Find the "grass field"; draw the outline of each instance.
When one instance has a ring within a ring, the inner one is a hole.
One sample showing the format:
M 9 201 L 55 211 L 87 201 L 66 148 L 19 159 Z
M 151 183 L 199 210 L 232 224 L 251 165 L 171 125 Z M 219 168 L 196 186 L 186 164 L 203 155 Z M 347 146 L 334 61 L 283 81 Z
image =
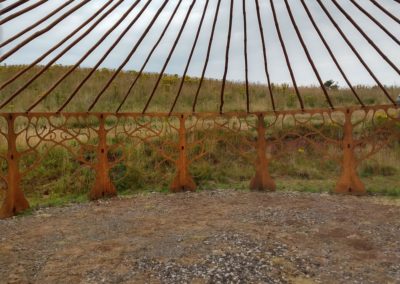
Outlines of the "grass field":
M 40 97 L 59 78 L 69 69 L 65 66 L 55 66 L 46 72 L 23 91 L 20 96 L 11 102 L 3 111 L 23 111 Z M 86 111 L 96 95 L 102 89 L 115 70 L 103 69 L 96 71 L 93 75 L 80 90 L 64 111 Z M 103 95 L 93 111 L 115 111 L 119 105 L 137 74 L 135 71 L 120 73 Z M 83 78 L 89 73 L 91 69 L 78 69 L 69 76 L 39 105 L 33 110 L 38 111 L 56 111 L 63 103 Z M 178 75 L 164 75 L 148 111 L 153 112 L 169 112 L 175 98 L 181 79 Z M 132 112 L 141 112 L 156 82 L 158 75 L 145 73 L 140 77 L 121 110 Z M 212 79 L 206 79 L 203 84 L 199 96 L 196 111 L 219 112 L 221 81 Z M 241 82 L 228 82 L 226 87 L 224 111 L 246 111 L 245 85 Z M 266 85 L 253 83 L 250 87 L 250 111 L 256 111 L 272 110 L 270 98 Z M 299 105 L 294 90 L 287 84 L 272 86 L 277 109 L 298 109 Z M 194 99 L 199 83 L 199 78 L 186 77 L 182 94 L 178 101 L 175 111 L 180 112 L 191 111 Z M 328 106 L 321 89 L 315 86 L 299 87 L 306 108 L 324 107 Z M 366 105 L 386 104 L 390 102 L 378 87 L 356 86 L 357 92 Z M 332 87 L 328 90 L 335 106 L 342 106 L 357 105 L 357 101 L 349 89 Z M 18 79 L 1 91 L 0 96 L 1 101 L 9 97 L 23 85 L 30 78 L 42 68 L 38 66 L 28 71 Z M 24 66 L 0 66 L 0 82 L 5 82 L 15 74 L 24 68 Z M 394 100 L 400 92 L 400 86 L 387 86 L 387 90 Z
M 39 167 L 25 177 L 22 186 L 33 207 L 47 205 L 57 205 L 69 202 L 81 202 L 86 200 L 86 196 L 95 177 L 92 171 L 79 165 L 65 149 L 56 148 L 45 156 Z M 333 189 L 340 173 L 340 165 L 330 160 L 322 160 L 318 153 L 306 149 L 305 151 L 295 151 L 271 163 L 270 171 L 277 183 L 278 190 L 286 191 L 291 190 L 313 192 L 327 192 Z M 133 155 L 123 164 L 119 164 L 113 169 L 112 176 L 120 194 L 129 195 L 137 192 L 158 191 L 166 192 L 174 176 L 174 164 L 164 163 L 158 167 L 153 166 L 159 162 L 159 158 L 153 150 L 143 147 L 126 150 Z M 200 190 L 223 188 L 247 189 L 254 174 L 254 168 L 252 162 L 242 158 L 226 147 L 219 145 L 203 159 L 193 164 L 190 170 Z M 395 142 L 369 160 L 362 163 L 359 168 L 359 173 L 370 194 L 400 196 L 400 142 Z M 54 66 L 2 111 L 23 111 L 50 87 L 52 83 L 66 71 L 68 67 Z M 105 69 L 96 72 L 65 111 L 84 111 L 114 71 Z M 113 111 L 117 108 L 136 72 L 122 72 L 101 99 L 95 111 Z M 80 69 L 75 72 L 34 110 L 41 111 L 54 111 L 58 109 L 89 69 Z M 174 99 L 180 80 L 178 76 L 166 75 L 162 81 L 150 111 L 168 112 Z M 145 74 L 138 82 L 122 111 L 141 111 L 157 78 L 157 74 Z M 219 111 L 219 95 L 221 82 L 217 80 L 206 80 L 201 91 L 197 111 Z M 245 111 L 245 85 L 240 82 L 228 82 L 226 94 L 226 111 Z M 262 84 L 250 84 L 251 111 L 272 110 L 266 86 Z M 277 105 L 279 109 L 298 109 L 295 91 L 287 85 L 273 85 Z M 199 79 L 187 77 L 185 81 L 185 87 L 175 111 L 190 111 Z M 307 108 L 328 107 L 320 89 L 314 86 L 300 88 Z M 377 87 L 357 86 L 357 91 L 366 104 L 371 105 L 389 103 Z M 353 105 L 357 103 L 348 89 L 332 88 L 329 92 L 337 106 Z M 19 88 L 19 86 L 42 67 L 36 67 L 0 92 L 0 100 L 4 100 Z M 0 82 L 4 82 L 24 66 L 1 66 L 0 71 Z M 394 99 L 400 91 L 400 87 L 387 87 L 391 95 Z M 3 162 L 2 166 L 3 172 L 6 168 Z

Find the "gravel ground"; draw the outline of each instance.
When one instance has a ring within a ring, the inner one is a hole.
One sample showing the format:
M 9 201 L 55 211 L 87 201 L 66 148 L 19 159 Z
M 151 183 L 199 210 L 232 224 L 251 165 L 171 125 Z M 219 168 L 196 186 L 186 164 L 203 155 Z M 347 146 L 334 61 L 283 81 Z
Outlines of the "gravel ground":
M 0 283 L 6 283 L 335 283 L 400 283 L 400 200 L 369 197 L 333 196 L 325 194 L 288 193 L 257 193 L 224 190 L 170 195 L 156 193 L 131 197 L 36 211 L 32 216 L 18 217 L 0 222 Z

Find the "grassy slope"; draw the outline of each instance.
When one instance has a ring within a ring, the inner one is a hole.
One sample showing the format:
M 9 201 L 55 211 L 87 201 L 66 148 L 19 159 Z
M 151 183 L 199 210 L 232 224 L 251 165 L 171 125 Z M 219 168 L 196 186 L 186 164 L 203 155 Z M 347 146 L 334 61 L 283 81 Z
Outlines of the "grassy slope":
M 67 71 L 69 67 L 55 66 L 43 74 L 39 79 L 34 82 L 3 110 L 8 111 L 23 111 L 30 105 Z M 114 70 L 103 69 L 95 73 L 82 88 L 66 110 L 73 111 L 85 111 L 111 76 Z M 122 72 L 107 90 L 102 97 L 94 110 L 101 111 L 114 111 L 119 105 L 129 86 L 136 76 L 137 72 Z M 73 90 L 90 70 L 86 69 L 78 69 L 69 76 L 35 110 L 40 111 L 54 111 L 58 109 Z M 164 76 L 148 111 L 169 112 L 180 84 L 180 79 L 176 74 Z M 144 74 L 137 82 L 122 110 L 127 111 L 142 111 L 145 104 L 156 82 L 157 74 Z M 205 80 L 198 99 L 197 111 L 219 112 L 221 82 L 217 80 Z M 225 98 L 225 111 L 245 111 L 246 107 L 245 86 L 240 82 L 227 82 Z M 294 90 L 287 85 L 274 85 L 273 88 L 277 109 L 295 109 L 299 108 Z M 250 89 L 251 111 L 271 110 L 271 104 L 266 86 L 261 84 L 251 84 Z M 191 111 L 194 97 L 199 84 L 199 79 L 186 77 L 182 94 L 177 104 L 176 111 Z M 319 107 L 328 107 L 321 89 L 313 86 L 299 88 L 305 104 L 307 108 Z M 389 101 L 377 87 L 357 86 L 357 91 L 362 99 L 367 104 L 385 104 Z M 14 93 L 25 82 L 41 69 L 40 65 L 33 68 L 5 89 L 0 92 L 0 102 Z M 333 103 L 337 106 L 357 105 L 357 101 L 348 89 L 330 90 Z M 0 82 L 4 82 L 18 72 L 24 66 L 0 66 Z M 399 87 L 387 87 L 390 94 L 394 99 L 400 91 Z
M 23 180 L 23 187 L 33 205 L 44 204 L 60 204 L 72 201 L 83 201 L 93 178 L 93 173 L 78 166 L 65 151 L 58 149 L 48 155 L 41 166 Z M 295 190 L 319 192 L 328 191 L 333 188 L 340 170 L 337 164 L 328 161 L 321 167 L 318 155 L 311 153 L 306 156 L 299 152 L 272 163 L 271 170 L 280 190 Z M 254 171 L 252 165 L 221 148 L 215 150 L 214 157 L 221 157 L 216 164 L 211 155 L 192 166 L 191 171 L 201 189 L 216 188 L 231 188 L 246 189 Z M 116 180 L 117 187 L 122 194 L 130 194 L 137 191 L 156 190 L 166 191 L 173 176 L 172 165 L 150 170 L 149 166 L 155 163 L 156 155 L 142 152 L 126 167 L 120 167 L 115 170 L 117 177 L 125 173 L 125 177 Z M 397 144 L 375 156 L 374 160 L 363 163 L 360 168 L 360 173 L 370 193 L 376 193 L 400 197 L 400 146 Z M 6 111 L 22 111 L 44 92 L 52 83 L 66 71 L 68 67 L 56 66 L 44 74 L 40 79 L 29 86 L 27 90 L 7 107 Z M 96 72 L 66 110 L 75 111 L 84 111 L 101 88 L 112 74 L 112 70 L 101 70 Z M 67 96 L 89 70 L 79 69 L 71 75 L 67 81 L 59 86 L 36 110 L 54 111 L 60 106 Z M 124 72 L 118 76 L 116 80 L 107 91 L 95 110 L 108 111 L 115 109 L 136 72 Z M 169 111 L 180 81 L 177 76 L 164 76 L 150 111 Z M 157 74 L 145 74 L 139 81 L 123 109 L 125 111 L 141 111 L 157 77 Z M 218 111 L 219 97 L 221 82 L 214 80 L 206 80 L 201 92 L 197 111 Z M 244 85 L 239 82 L 228 82 L 226 96 L 226 111 L 245 111 Z M 291 109 L 298 108 L 295 95 L 292 89 L 285 85 L 274 86 L 278 109 Z M 267 98 L 265 85 L 251 84 L 251 110 L 270 110 L 270 102 Z M 184 91 L 176 109 L 178 111 L 190 111 L 194 95 L 199 82 L 198 78 L 186 78 Z M 326 103 L 320 90 L 315 87 L 302 87 L 301 90 L 307 107 L 327 107 Z M 374 87 L 357 86 L 357 90 L 367 104 L 384 104 L 389 101 Z M 338 105 L 357 104 L 348 89 L 330 90 L 334 102 Z M 9 96 L 28 78 L 41 67 L 36 67 L 0 93 L 0 101 Z M 4 82 L 23 67 L 19 66 L 3 67 L 0 70 L 0 82 Z M 393 98 L 400 92 L 400 88 L 388 88 Z

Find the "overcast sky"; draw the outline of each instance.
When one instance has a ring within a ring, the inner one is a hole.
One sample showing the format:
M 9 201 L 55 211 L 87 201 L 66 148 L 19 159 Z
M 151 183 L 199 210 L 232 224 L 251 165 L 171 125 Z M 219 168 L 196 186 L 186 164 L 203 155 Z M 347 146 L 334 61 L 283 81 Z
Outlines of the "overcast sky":
M 92 0 L 49 32 L 28 44 L 3 63 L 10 64 L 25 64 L 31 62 L 65 37 L 104 4 L 107 0 Z M 305 0 L 343 68 L 354 84 L 375 84 L 372 79 L 365 70 L 325 15 L 315 0 Z M 388 85 L 400 85 L 400 77 L 379 55 L 333 4 L 331 0 L 322 0 L 365 60 L 372 68 L 382 82 Z M 324 81 L 330 79 L 337 81 L 344 86 L 344 81 L 317 35 L 299 0 L 289 0 L 291 7 L 302 34 Z M 275 0 L 279 21 L 296 77 L 300 85 L 318 84 L 316 78 L 306 58 L 292 25 L 283 0 Z M 273 21 L 269 0 L 259 0 L 260 2 L 268 55 L 268 62 L 272 81 L 276 83 L 291 82 Z M 394 63 L 400 68 L 400 47 L 376 25 L 364 15 L 348 0 L 337 0 Z M 162 3 L 162 0 L 153 0 L 146 11 L 100 67 L 117 68 L 122 62 L 135 44 Z M 194 8 L 184 31 L 166 71 L 172 74 L 182 74 L 189 54 L 206 0 L 196 0 Z M 246 0 L 248 20 L 249 70 L 251 82 L 266 82 L 254 0 Z M 206 77 L 221 78 L 223 74 L 228 25 L 230 0 L 222 0 L 210 62 Z M 234 9 L 231 52 L 228 79 L 244 81 L 243 28 L 242 0 L 234 0 Z M 59 60 L 58 64 L 69 65 L 74 64 L 118 19 L 135 0 L 126 0 L 86 37 Z M 192 1 L 184 0 L 168 31 L 148 64 L 146 71 L 158 72 L 162 67 L 181 26 L 186 13 Z M 149 51 L 157 40 L 179 0 L 170 0 L 159 18 L 140 47 L 126 66 L 125 70 L 139 70 Z M 36 21 L 66 1 L 64 0 L 52 0 L 23 16 L 4 24 L 1 28 L 3 41 Z M 189 70 L 189 75 L 200 76 L 204 62 L 217 0 L 210 0 L 210 4 L 192 63 Z M 137 14 L 148 0 L 143 0 L 126 19 L 80 66 L 86 67 L 93 66 Z M 368 11 L 400 40 L 400 25 L 386 15 L 367 0 L 355 0 Z M 400 5 L 392 0 L 377 0 L 397 17 L 400 18 Z M 81 1 L 77 0 L 40 26 L 37 30 L 46 26 L 64 12 Z M 32 31 L 15 42 L 1 49 L 2 54 L 35 31 Z M 59 52 L 62 47 L 45 59 L 42 64 L 47 62 Z M 16 0 L 3 1 L 3 6 L 16 2 Z M 28 4 L 23 5 L 18 9 L 22 9 L 35 1 L 28 1 Z M 68 43 L 79 36 L 78 32 Z

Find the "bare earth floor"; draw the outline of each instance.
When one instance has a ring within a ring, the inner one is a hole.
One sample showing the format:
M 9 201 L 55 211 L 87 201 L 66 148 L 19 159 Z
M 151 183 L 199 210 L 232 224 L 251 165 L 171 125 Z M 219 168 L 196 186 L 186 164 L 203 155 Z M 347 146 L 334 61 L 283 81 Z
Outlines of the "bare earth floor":
M 225 190 L 171 195 L 157 193 L 58 208 L 42 209 L 31 216 L 19 217 L 0 222 L 0 283 L 268 283 L 400 283 L 400 201 L 370 197 L 332 196 L 325 194 L 291 193 L 255 193 Z

